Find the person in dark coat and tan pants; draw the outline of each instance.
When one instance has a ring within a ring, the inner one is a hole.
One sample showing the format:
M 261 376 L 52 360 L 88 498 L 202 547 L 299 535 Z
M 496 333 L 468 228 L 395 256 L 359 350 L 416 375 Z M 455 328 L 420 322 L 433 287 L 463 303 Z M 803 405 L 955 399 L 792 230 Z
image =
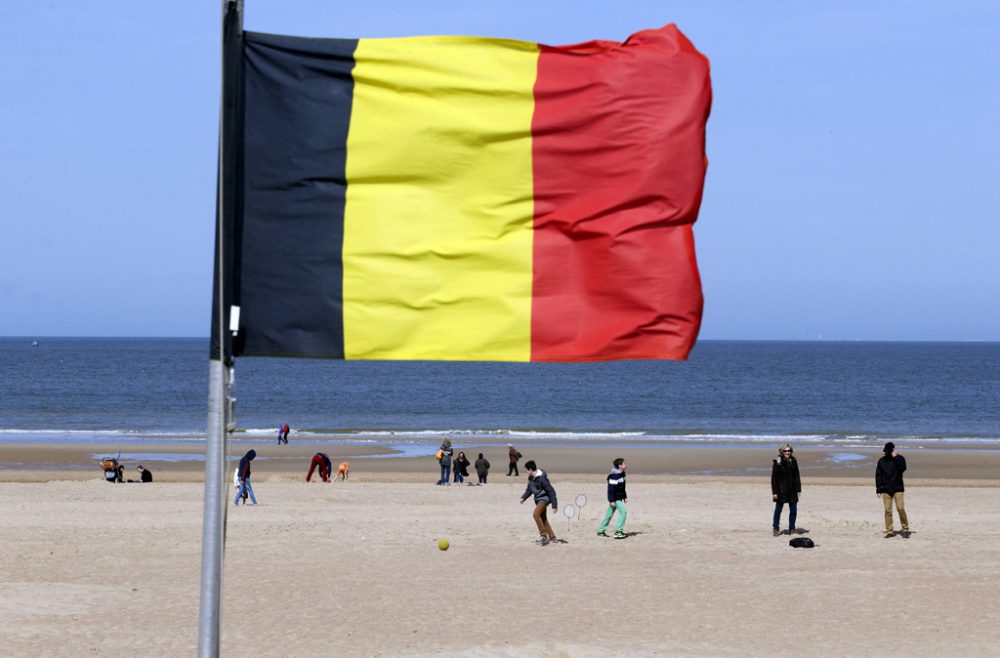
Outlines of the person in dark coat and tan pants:
M 772 499 L 775 504 L 772 527 L 772 534 L 777 537 L 780 533 L 780 519 L 783 506 L 787 503 L 789 507 L 789 534 L 796 532 L 797 503 L 801 494 L 801 482 L 797 462 L 793 454 L 793 449 L 788 443 L 779 448 L 779 458 L 773 461 L 771 481 Z
M 895 504 L 901 525 L 901 535 L 904 539 L 909 537 L 909 526 L 904 504 L 904 490 L 903 473 L 906 469 L 906 462 L 904 457 L 896 452 L 894 443 L 889 442 L 884 445 L 884 454 L 877 463 L 875 480 L 876 484 L 876 495 L 882 498 L 885 512 L 885 538 L 894 537 L 892 505 Z

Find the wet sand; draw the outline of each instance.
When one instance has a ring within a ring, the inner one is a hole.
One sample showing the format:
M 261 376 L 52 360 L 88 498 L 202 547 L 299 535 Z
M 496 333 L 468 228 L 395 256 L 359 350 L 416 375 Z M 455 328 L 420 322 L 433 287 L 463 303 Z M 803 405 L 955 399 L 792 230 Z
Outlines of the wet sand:
M 709 476 L 714 478 L 769 476 L 775 447 L 661 446 L 639 447 L 557 446 L 520 443 L 522 475 L 524 462 L 532 458 L 543 468 L 558 474 L 601 479 L 616 456 L 627 457 L 632 475 L 656 478 L 675 476 Z M 438 477 L 438 467 L 433 457 L 393 457 L 393 451 L 382 445 L 306 444 L 293 440 L 287 445 L 239 440 L 230 442 L 229 455 L 235 460 L 252 447 L 258 454 L 255 470 L 289 479 L 304 479 L 312 455 L 318 451 L 326 452 L 335 463 L 349 459 L 354 473 L 387 481 L 435 481 Z M 88 480 L 100 477 L 98 456 L 115 455 L 117 451 L 106 444 L 48 444 L 0 443 L 0 481 Z M 903 447 L 899 450 L 909 459 L 908 479 L 943 485 L 995 486 L 1000 480 L 1000 450 Z M 139 462 L 153 471 L 158 481 L 203 482 L 203 443 L 162 441 L 122 447 L 127 477 L 132 477 Z M 877 459 L 882 455 L 878 449 L 796 447 L 803 478 L 871 481 Z M 466 445 L 456 442 L 455 451 L 463 450 L 472 463 L 481 451 L 491 461 L 493 478 L 504 477 L 508 466 L 505 442 Z M 141 460 L 126 458 L 129 454 L 143 454 Z M 435 446 L 428 444 L 427 452 L 433 452 Z

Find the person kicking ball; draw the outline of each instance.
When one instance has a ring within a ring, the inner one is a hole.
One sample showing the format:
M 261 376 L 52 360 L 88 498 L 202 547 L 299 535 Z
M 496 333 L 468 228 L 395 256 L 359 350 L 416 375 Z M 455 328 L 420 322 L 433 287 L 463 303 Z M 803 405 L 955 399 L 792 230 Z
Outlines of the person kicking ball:
M 544 471 L 538 468 L 532 459 L 524 464 L 528 475 L 528 483 L 525 491 L 520 500 L 522 505 L 530 496 L 534 496 L 535 508 L 533 514 L 540 536 L 536 543 L 543 546 L 556 540 L 556 536 L 547 518 L 547 507 L 551 504 L 554 513 L 558 511 L 556 493 Z

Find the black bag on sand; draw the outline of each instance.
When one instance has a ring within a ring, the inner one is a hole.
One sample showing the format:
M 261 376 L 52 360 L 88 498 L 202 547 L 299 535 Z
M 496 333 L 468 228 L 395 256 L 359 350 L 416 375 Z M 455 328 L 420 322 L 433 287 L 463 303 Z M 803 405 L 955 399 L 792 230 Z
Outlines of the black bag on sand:
M 814 544 L 813 540 L 807 537 L 797 537 L 790 540 L 789 545 L 794 548 L 813 548 Z

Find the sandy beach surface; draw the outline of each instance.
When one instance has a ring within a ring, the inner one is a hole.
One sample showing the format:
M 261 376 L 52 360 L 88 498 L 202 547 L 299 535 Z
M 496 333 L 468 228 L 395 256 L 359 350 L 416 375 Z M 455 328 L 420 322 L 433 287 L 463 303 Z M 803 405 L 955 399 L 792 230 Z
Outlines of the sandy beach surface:
M 599 448 L 566 454 L 527 450 L 550 473 L 562 506 L 588 498 L 573 519 L 553 513 L 552 523 L 562 542 L 538 547 L 529 504 L 518 505 L 526 478 L 505 477 L 506 461 L 489 454 L 494 467 L 487 486 L 434 486 L 437 465 L 427 458 L 354 460 L 349 483 L 303 482 L 308 460 L 289 447 L 285 453 L 266 447 L 253 476 L 259 505 L 228 509 L 221 654 L 257 656 L 586 656 L 999 655 L 1000 607 L 995 604 L 995 585 L 1000 579 L 1000 511 L 995 452 L 911 451 L 906 500 L 913 535 L 884 540 L 881 502 L 875 497 L 869 469 L 830 462 L 823 452 L 800 451 L 804 483 L 798 523 L 817 544 L 814 549 L 792 549 L 787 536 L 771 537 L 769 479 L 748 469 L 770 463 L 770 451 L 667 450 L 630 453 L 628 538 L 621 540 L 596 538 L 595 528 L 606 503 L 603 474 L 612 454 Z M 108 485 L 89 464 L 92 447 L 1 446 L 0 466 L 0 653 L 13 656 L 190 655 L 197 645 L 203 483 L 199 464 L 151 464 L 158 480 L 150 485 Z M 448 552 L 437 549 L 441 538 L 451 541 Z

